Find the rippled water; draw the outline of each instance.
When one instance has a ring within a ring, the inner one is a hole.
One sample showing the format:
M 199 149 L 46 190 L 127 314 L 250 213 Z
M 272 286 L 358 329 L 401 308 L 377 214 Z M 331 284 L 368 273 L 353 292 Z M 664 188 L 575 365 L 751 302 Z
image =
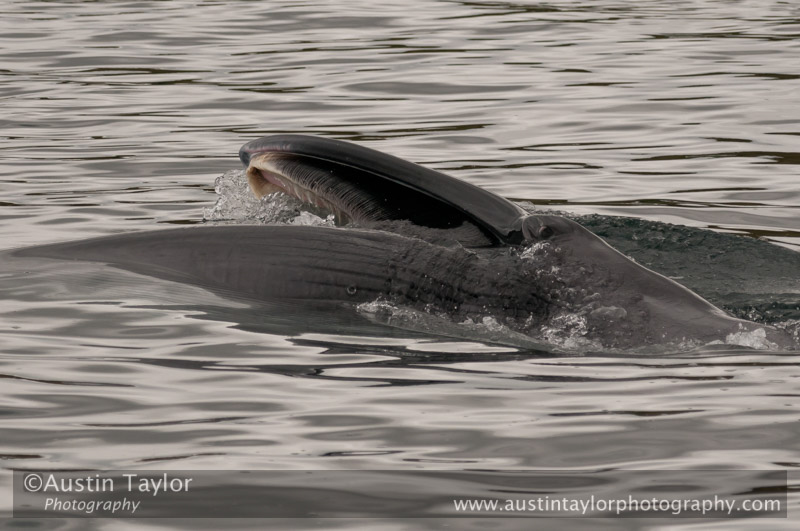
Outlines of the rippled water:
M 507 197 L 579 215 L 600 214 L 597 225 L 631 254 L 646 219 L 764 238 L 793 250 L 800 248 L 799 107 L 800 6 L 793 2 L 704 0 L 627 2 L 306 1 L 36 2 L 6 0 L 0 16 L 0 179 L 0 236 L 3 248 L 200 222 L 215 202 L 214 179 L 239 165 L 234 154 L 245 141 L 270 133 L 301 132 L 352 140 L 458 176 Z M 721 468 L 794 470 L 800 462 L 797 353 L 720 347 L 665 357 L 567 357 L 372 323 L 359 315 L 247 305 L 193 288 L 85 264 L 55 274 L 48 264 L 30 264 L 23 270 L 0 267 L 0 464 L 6 469 L 492 469 L 565 469 L 590 476 L 595 470 Z M 745 290 L 729 308 L 775 320 L 799 318 L 789 296 L 777 310 Z M 692 239 L 685 246 L 685 261 L 714 281 L 705 242 Z M 729 238 L 748 286 L 770 276 Z M 375 528 L 406 529 L 446 525 L 432 520 L 373 522 Z M 677 238 L 667 260 L 658 249 L 646 249 L 653 266 L 669 267 L 683 239 Z M 639 218 L 629 236 L 616 228 L 609 215 Z M 517 520 L 483 520 L 474 526 L 519 527 Z M 37 528 L 69 528 L 68 521 L 36 521 Z M 329 526 L 363 528 L 365 522 L 336 521 Z M 94 527 L 118 529 L 120 522 L 96 520 Z M 10 475 L 2 474 L 3 493 L 10 488 Z M 585 519 L 569 527 L 597 527 Z M 738 522 L 710 523 L 726 530 Z

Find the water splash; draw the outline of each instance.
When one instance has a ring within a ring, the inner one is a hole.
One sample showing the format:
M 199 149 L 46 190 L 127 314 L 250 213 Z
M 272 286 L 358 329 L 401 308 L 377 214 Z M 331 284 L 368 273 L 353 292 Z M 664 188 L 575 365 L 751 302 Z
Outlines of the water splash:
M 215 191 L 218 196 L 215 206 L 203 210 L 203 221 L 219 224 L 277 224 L 333 226 L 335 216 L 315 213 L 308 206 L 297 199 L 282 193 L 274 193 L 259 199 L 251 192 L 244 170 L 229 170 L 215 180 Z
M 409 308 L 384 299 L 380 299 L 373 301 L 359 304 L 356 308 L 359 313 L 372 321 L 397 328 L 478 342 L 518 347 L 523 349 L 553 352 L 552 346 L 529 336 L 515 331 L 491 316 L 484 316 L 478 321 L 468 318 L 461 322 L 457 323 L 447 316 Z
M 203 209 L 203 220 L 215 222 L 236 221 L 246 219 L 248 214 L 256 210 L 259 206 L 260 201 L 250 192 L 244 170 L 231 170 L 216 178 L 214 188 L 217 195 L 217 200 L 213 207 Z
M 539 329 L 539 333 L 542 340 L 566 350 L 584 352 L 592 350 L 605 350 L 603 345 L 596 340 L 591 340 L 586 337 L 589 330 L 586 316 L 574 313 L 562 313 L 552 317 L 546 324 Z
M 728 345 L 742 346 L 760 350 L 779 350 L 778 345 L 766 339 L 766 331 L 763 327 L 751 331 L 745 330 L 740 324 L 740 329 L 736 332 L 727 335 L 725 339 L 724 343 Z

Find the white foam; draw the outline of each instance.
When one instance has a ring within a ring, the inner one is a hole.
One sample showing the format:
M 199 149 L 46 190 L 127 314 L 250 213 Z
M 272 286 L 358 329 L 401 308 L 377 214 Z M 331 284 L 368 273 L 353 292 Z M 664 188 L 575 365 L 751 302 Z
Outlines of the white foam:
M 297 199 L 279 192 L 267 195 L 259 199 L 250 190 L 246 174 L 243 170 L 231 170 L 218 177 L 215 181 L 215 191 L 218 197 L 214 207 L 203 209 L 203 220 L 220 224 L 282 224 L 324 226 L 334 226 L 334 215 L 323 217 L 307 210 L 307 206 Z
M 766 330 L 763 328 L 747 331 L 740 325 L 739 331 L 727 335 L 725 339 L 725 344 L 741 346 L 762 350 L 777 349 L 778 345 L 766 339 Z

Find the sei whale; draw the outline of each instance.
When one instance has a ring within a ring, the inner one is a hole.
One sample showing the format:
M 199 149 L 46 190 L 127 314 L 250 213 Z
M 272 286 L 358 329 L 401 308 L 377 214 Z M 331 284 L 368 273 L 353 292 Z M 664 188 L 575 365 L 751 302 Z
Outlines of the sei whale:
M 789 346 L 792 340 L 785 332 L 765 325 L 734 318 L 685 287 L 629 259 L 575 221 L 560 216 L 529 213 L 516 204 L 479 187 L 434 170 L 352 143 L 307 135 L 275 135 L 245 143 L 239 153 L 252 191 L 259 197 L 281 192 L 335 215 L 339 227 L 283 226 L 211 226 L 132 233 L 16 250 L 19 256 L 100 262 L 150 276 L 188 283 L 240 297 L 357 303 L 383 300 L 461 321 L 492 316 L 514 331 L 547 341 L 547 330 L 566 327 L 604 349 L 628 349 L 651 345 L 703 344 L 741 333 L 761 334 L 768 345 Z

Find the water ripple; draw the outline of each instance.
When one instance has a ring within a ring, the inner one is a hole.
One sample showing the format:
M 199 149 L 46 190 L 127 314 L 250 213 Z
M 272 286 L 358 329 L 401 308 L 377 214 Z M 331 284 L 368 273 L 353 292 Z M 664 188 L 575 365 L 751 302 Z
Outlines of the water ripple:
M 282 0 L 267 2 L 58 2 L 7 0 L 0 23 L 0 234 L 5 248 L 203 221 L 203 211 L 215 205 L 215 177 L 240 165 L 234 155 L 245 140 L 272 133 L 301 132 L 352 140 L 444 171 L 537 208 L 557 208 L 581 218 L 621 247 L 658 232 L 649 222 L 670 222 L 800 246 L 797 60 L 800 10 L 793 2 L 700 0 L 672 2 L 552 2 Z M 291 468 L 453 468 L 533 469 L 795 468 L 800 460 L 796 353 L 759 353 L 724 347 L 678 356 L 642 358 L 558 357 L 532 350 L 392 329 L 359 317 L 252 307 L 195 289 L 108 272 L 100 266 L 52 274 L 41 263 L 12 273 L 1 263 L 0 374 L 1 462 L 5 468 Z M 696 289 L 738 311 L 773 319 L 796 315 L 796 272 L 783 275 L 779 298 L 751 299 L 786 263 L 744 244 L 722 270 L 703 269 L 715 247 L 696 241 L 695 231 L 661 232 L 666 247 L 640 248 L 640 262 L 698 273 Z M 632 233 L 614 214 L 640 218 Z

